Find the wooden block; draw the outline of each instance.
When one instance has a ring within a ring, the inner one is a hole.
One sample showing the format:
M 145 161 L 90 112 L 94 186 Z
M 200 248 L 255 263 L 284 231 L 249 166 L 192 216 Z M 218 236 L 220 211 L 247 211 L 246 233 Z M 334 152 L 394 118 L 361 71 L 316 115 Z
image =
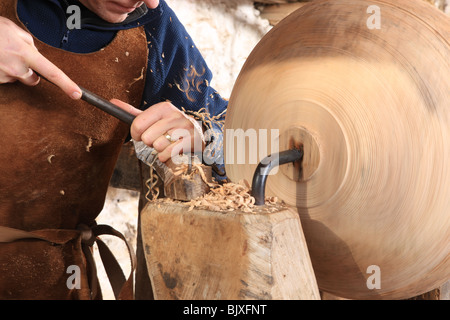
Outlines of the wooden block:
M 142 242 L 149 274 L 152 283 L 155 299 L 219 299 L 223 300 L 234 299 L 321 299 L 309 256 L 298 213 L 286 207 L 277 207 L 275 212 L 268 212 L 261 209 L 259 212 L 245 213 L 237 211 L 225 213 L 195 209 L 190 212 L 187 204 L 169 202 L 153 202 L 147 204 L 141 214 L 141 224 Z
M 204 195 L 209 192 L 210 189 L 208 183 L 212 182 L 212 169 L 210 166 L 202 165 L 196 157 L 191 159 L 198 167 L 192 166 L 192 172 L 188 175 L 187 168 L 187 164 L 183 164 L 190 160 L 188 155 L 184 155 L 180 163 L 174 163 L 171 158 L 167 162 L 163 163 L 158 160 L 154 162 L 153 166 L 158 176 L 160 177 L 164 184 L 164 193 L 165 197 L 182 201 L 188 201 Z M 201 168 L 202 173 L 197 169 Z
M 206 182 L 203 179 L 199 173 L 195 173 L 189 176 L 185 175 L 180 176 L 175 179 L 170 183 L 165 183 L 164 188 L 165 196 L 169 198 L 184 201 L 188 201 L 204 195 L 209 192 L 210 188 Z M 211 182 L 212 180 L 212 168 L 208 166 L 200 165 L 206 177 L 206 181 Z

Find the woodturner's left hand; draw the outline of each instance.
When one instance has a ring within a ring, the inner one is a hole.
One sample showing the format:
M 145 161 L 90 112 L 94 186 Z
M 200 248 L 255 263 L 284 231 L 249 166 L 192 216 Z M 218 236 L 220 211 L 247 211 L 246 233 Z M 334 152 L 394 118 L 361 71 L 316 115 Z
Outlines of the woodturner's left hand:
M 133 140 L 138 141 L 142 141 L 147 145 L 154 148 L 158 153 L 158 157 L 161 162 L 165 162 L 175 156 L 181 153 L 202 152 L 205 146 L 203 139 L 203 135 L 201 126 L 195 125 L 195 120 L 184 113 L 177 108 L 170 102 L 161 102 L 150 107 L 144 111 L 137 109 L 130 105 L 117 99 L 114 99 L 110 101 L 136 117 L 132 124 L 130 132 Z

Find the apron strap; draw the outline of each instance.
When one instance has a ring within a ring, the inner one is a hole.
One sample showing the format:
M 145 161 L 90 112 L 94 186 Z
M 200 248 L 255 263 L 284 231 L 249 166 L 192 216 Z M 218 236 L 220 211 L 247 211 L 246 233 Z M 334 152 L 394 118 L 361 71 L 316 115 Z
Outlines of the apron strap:
M 98 283 L 96 267 L 92 252 L 93 243 L 97 243 L 101 259 L 115 296 L 116 300 L 131 300 L 134 298 L 133 289 L 133 277 L 136 266 L 136 255 L 131 245 L 121 233 L 110 226 L 106 225 L 94 225 L 92 228 L 80 223 L 77 229 L 80 233 L 83 252 L 86 258 L 91 277 L 89 279 L 92 297 L 97 297 L 98 291 Z M 101 235 L 111 235 L 119 238 L 125 242 L 129 251 L 131 266 L 131 271 L 127 280 L 119 264 L 113 254 L 103 241 L 98 237 Z M 8 243 L 20 240 L 30 239 L 34 239 L 53 243 L 64 244 L 66 241 L 58 242 L 53 239 L 49 239 L 32 232 L 1 226 L 0 227 L 0 243 Z
M 54 241 L 49 241 L 45 238 L 31 232 L 29 232 L 17 229 L 1 226 L 0 227 L 0 243 L 6 243 L 27 239 L 36 239 L 50 242 L 54 243 Z

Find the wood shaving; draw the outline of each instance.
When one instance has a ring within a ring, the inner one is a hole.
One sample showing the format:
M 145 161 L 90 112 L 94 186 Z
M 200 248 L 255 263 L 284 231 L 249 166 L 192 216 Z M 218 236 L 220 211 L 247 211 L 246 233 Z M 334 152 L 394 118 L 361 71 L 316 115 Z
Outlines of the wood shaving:
M 90 152 L 90 149 L 93 145 L 93 141 L 91 137 L 88 138 L 88 143 L 86 147 L 86 152 Z
M 231 183 L 226 183 L 211 189 L 209 193 L 200 198 L 189 201 L 189 207 L 188 211 L 191 211 L 195 208 L 204 209 L 214 211 L 229 211 L 240 210 L 244 212 L 252 212 L 252 208 L 254 207 L 255 199 L 250 194 L 250 189 L 241 184 Z
M 130 87 L 137 82 L 144 79 L 144 74 L 145 66 L 143 69 L 142 67 L 141 74 L 138 78 L 134 78 L 132 82 L 129 84 L 129 88 Z
M 195 119 L 202 122 L 202 124 L 208 129 L 208 133 L 212 136 L 209 136 L 208 140 L 213 142 L 215 147 L 211 150 L 219 150 L 223 148 L 223 141 L 219 137 L 220 133 L 219 132 L 224 130 L 226 110 L 217 115 L 213 116 L 208 112 L 207 112 L 206 108 L 201 108 L 200 110 L 196 111 L 187 110 L 182 107 L 182 111 L 187 115 L 191 116 Z M 215 124 L 221 129 L 218 131 L 214 130 L 213 124 Z
M 56 155 L 49 155 L 51 156 L 47 157 L 47 161 L 51 164 L 52 162 L 52 158 L 56 157 L 54 156 Z
M 199 210 L 206 210 L 225 214 L 230 213 L 240 213 L 265 214 L 279 211 L 285 208 L 285 204 L 281 202 L 275 197 L 266 197 L 266 202 L 264 206 L 255 206 L 255 199 L 251 196 L 250 189 L 240 183 L 227 183 L 222 185 L 218 185 L 214 188 L 206 195 L 187 202 L 179 201 L 168 198 L 163 198 L 157 199 L 153 202 L 160 208 L 166 204 L 171 204 L 175 203 L 186 206 L 187 212 L 192 212 L 194 209 Z
M 202 197 L 192 200 L 187 203 L 189 207 L 188 211 L 192 211 L 194 208 L 215 211 L 224 212 L 239 211 L 247 213 L 267 211 L 271 212 L 279 210 L 275 206 L 279 204 L 277 197 L 266 197 L 266 206 L 255 206 L 255 198 L 251 194 L 251 190 L 248 181 L 244 180 L 237 183 L 230 182 L 221 185 L 217 184 L 213 185 L 210 184 L 211 189 L 209 193 Z
M 234 183 L 230 182 L 222 184 L 208 180 L 200 163 L 193 163 L 189 174 L 188 169 L 188 164 L 179 164 L 173 174 L 183 179 L 189 179 L 193 175 L 199 173 L 202 179 L 210 188 L 210 192 L 203 196 L 187 202 L 183 202 L 167 198 L 158 199 L 159 193 L 159 189 L 155 187 L 159 177 L 153 173 L 153 169 L 151 166 L 150 177 L 146 183 L 148 190 L 146 197 L 148 201 L 154 202 L 158 201 L 158 207 L 163 203 L 182 203 L 187 206 L 189 212 L 195 209 L 223 212 L 224 213 L 238 211 L 248 213 L 274 212 L 280 210 L 280 203 L 277 197 L 266 197 L 264 206 L 255 206 L 255 199 L 251 194 L 251 187 L 247 181 L 243 180 L 238 183 Z

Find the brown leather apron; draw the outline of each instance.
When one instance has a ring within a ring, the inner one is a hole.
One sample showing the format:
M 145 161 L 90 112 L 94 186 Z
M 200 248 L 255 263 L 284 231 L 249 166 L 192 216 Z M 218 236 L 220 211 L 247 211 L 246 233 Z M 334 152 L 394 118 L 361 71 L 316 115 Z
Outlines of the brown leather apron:
M 86 275 L 86 261 L 81 249 L 81 232 L 76 230 L 80 224 L 91 226 L 102 209 L 111 176 L 120 150 L 129 129 L 125 124 L 82 101 L 72 101 L 58 88 L 43 79 L 37 87 L 29 87 L 17 82 L 0 85 L 0 226 L 45 234 L 46 241 L 35 239 L 23 239 L 7 243 L 0 243 L 0 299 L 43 299 L 92 298 Z M 118 32 L 111 43 L 100 51 L 88 54 L 75 54 L 49 46 L 34 38 L 35 44 L 41 53 L 61 69 L 78 84 L 108 99 L 117 98 L 136 106 L 140 104 L 144 86 L 148 51 L 143 27 Z M 17 0 L 2 0 L 0 4 L 0 14 L 25 29 L 16 14 Z M 84 275 L 81 289 L 68 289 L 67 282 L 68 277 L 67 266 L 78 265 Z

